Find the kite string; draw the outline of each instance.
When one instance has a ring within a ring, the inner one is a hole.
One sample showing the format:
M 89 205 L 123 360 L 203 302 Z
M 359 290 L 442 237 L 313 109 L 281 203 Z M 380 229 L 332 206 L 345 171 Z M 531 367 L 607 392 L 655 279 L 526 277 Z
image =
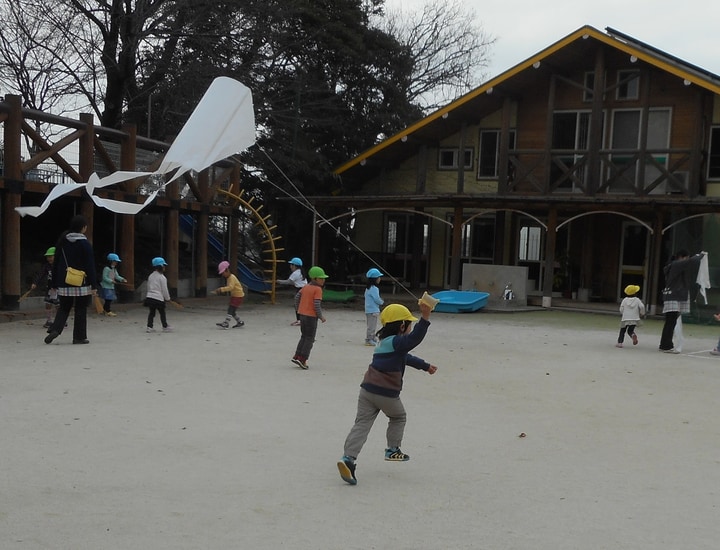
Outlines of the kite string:
M 346 241 L 350 245 L 375 266 L 382 268 L 378 263 L 355 243 L 352 240 L 349 235 L 344 234 L 339 227 L 335 225 L 321 214 L 298 188 L 294 183 L 268 154 L 263 147 L 256 144 L 256 146 L 266 157 L 295 191 L 298 195 L 293 195 L 283 188 L 276 184 L 271 179 L 265 179 L 275 188 L 310 211 L 325 224 L 335 231 L 337 236 L 343 237 Z M 419 298 L 400 281 L 395 277 L 391 275 L 383 268 L 383 273 L 393 281 L 399 287 L 415 299 Z

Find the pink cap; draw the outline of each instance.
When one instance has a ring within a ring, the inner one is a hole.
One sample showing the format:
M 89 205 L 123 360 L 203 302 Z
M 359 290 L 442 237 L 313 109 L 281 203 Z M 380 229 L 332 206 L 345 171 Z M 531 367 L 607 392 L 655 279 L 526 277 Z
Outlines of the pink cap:
M 218 274 L 222 274 L 225 270 L 229 268 L 230 264 L 228 261 L 223 261 L 218 264 Z

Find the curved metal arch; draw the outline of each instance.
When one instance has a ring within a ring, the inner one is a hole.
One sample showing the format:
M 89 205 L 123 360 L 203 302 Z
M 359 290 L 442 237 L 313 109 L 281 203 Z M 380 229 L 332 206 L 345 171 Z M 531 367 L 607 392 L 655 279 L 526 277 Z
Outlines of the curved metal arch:
M 269 246 L 264 252 L 270 255 L 269 263 L 271 264 L 271 269 L 266 271 L 271 273 L 271 279 L 269 282 L 271 288 L 270 291 L 271 303 L 275 305 L 276 293 L 277 267 L 277 253 L 279 249 L 275 247 L 275 241 L 280 237 L 275 237 L 272 232 L 277 226 L 269 227 L 266 222 L 267 216 L 263 217 L 257 209 L 249 202 L 242 198 L 243 190 L 240 190 L 240 194 L 236 194 L 231 191 L 227 191 L 222 189 L 217 189 L 216 191 L 230 197 L 238 204 L 249 210 L 257 221 L 255 223 L 261 227 L 265 235 L 265 239 L 261 244 Z
M 653 228 L 647 223 L 634 216 L 627 214 L 619 212 L 613 211 L 608 211 L 603 210 L 599 211 L 595 211 L 582 213 L 572 217 L 557 225 L 556 232 L 562 227 L 567 224 L 575 220 L 585 216 L 597 214 L 612 214 L 631 219 L 635 221 L 640 224 L 648 230 L 650 234 L 653 234 L 654 232 Z
M 520 210 L 507 208 L 503 208 L 499 209 L 489 209 L 483 210 L 475 214 L 463 222 L 463 227 L 468 223 L 474 219 L 487 213 L 494 212 L 503 211 L 514 212 L 528 217 L 532 219 L 541 226 L 547 231 L 547 225 L 540 220 L 536 217 L 526 212 Z
M 663 227 L 662 234 L 664 235 L 666 231 L 675 226 L 681 223 L 694 218 L 706 216 L 711 215 L 719 215 L 715 212 L 707 212 L 709 213 L 696 214 L 683 218 L 672 223 L 664 228 Z
M 373 208 L 354 210 L 329 218 L 323 219 L 316 222 L 319 226 L 321 226 L 341 218 L 359 213 L 378 211 L 395 211 L 404 212 L 421 215 L 431 218 L 451 226 L 453 223 L 432 214 L 407 208 L 383 208 L 379 207 L 377 208 Z

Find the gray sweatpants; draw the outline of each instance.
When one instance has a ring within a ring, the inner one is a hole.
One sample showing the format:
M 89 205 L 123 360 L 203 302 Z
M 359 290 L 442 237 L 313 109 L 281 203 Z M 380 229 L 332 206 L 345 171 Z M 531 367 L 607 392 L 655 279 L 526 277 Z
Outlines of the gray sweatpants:
M 362 388 L 359 393 L 357 411 L 355 422 L 346 439 L 344 447 L 344 454 L 350 457 L 357 458 L 367 438 L 378 413 L 382 411 L 389 419 L 386 435 L 388 448 L 400 447 L 402 440 L 406 423 L 406 412 L 400 397 L 387 397 L 371 393 Z

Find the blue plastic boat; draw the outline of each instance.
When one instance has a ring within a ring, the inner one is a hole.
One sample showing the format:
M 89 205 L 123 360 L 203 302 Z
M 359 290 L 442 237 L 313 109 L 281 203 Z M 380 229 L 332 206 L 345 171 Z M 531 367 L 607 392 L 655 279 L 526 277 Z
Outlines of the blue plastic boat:
M 431 295 L 432 297 L 441 300 L 435 307 L 435 312 L 457 313 L 474 312 L 484 307 L 487 303 L 490 293 L 477 291 L 442 290 Z

